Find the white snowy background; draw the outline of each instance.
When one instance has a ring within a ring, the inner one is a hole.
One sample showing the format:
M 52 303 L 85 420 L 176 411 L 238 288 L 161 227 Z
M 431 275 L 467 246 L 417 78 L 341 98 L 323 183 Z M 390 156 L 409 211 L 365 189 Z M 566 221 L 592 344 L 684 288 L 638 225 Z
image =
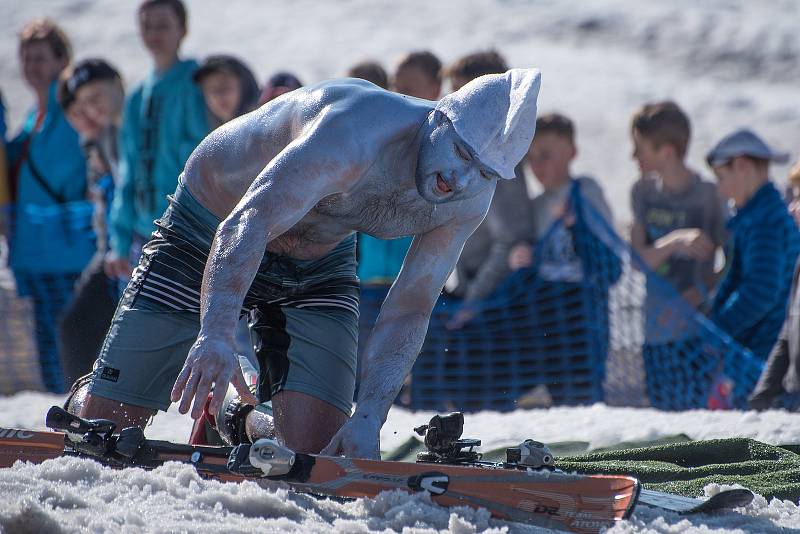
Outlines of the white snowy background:
M 221 52 L 235 53 L 251 64 L 261 81 L 277 70 L 294 70 L 306 84 L 343 74 L 349 65 L 366 58 L 378 59 L 389 69 L 404 51 L 429 48 L 448 63 L 465 53 L 493 46 L 506 55 L 511 66 L 538 66 L 543 72 L 540 111 L 562 111 L 577 121 L 579 152 L 574 171 L 592 174 L 603 184 L 618 221 L 630 221 L 629 188 L 637 177 L 628 136 L 630 115 L 645 101 L 672 98 L 688 111 L 695 129 L 688 161 L 709 178 L 702 156 L 721 136 L 740 126 L 751 126 L 777 147 L 800 157 L 800 31 L 800 3 L 793 0 L 680 0 L 648 3 L 631 0 L 493 0 L 427 1 L 349 0 L 336 2 L 233 0 L 190 0 L 190 32 L 184 47 L 185 55 L 198 57 Z M 21 465 L 0 472 L 0 532 L 224 532 L 417 533 L 534 532 L 538 529 L 490 520 L 483 511 L 439 509 L 422 496 L 391 495 L 342 504 L 295 495 L 278 486 L 264 489 L 250 483 L 236 485 L 200 480 L 190 467 L 173 464 L 149 473 L 138 470 L 111 471 L 86 460 L 62 459 L 39 466 Z M 465 435 L 482 438 L 488 449 L 530 437 L 547 442 L 578 440 L 597 446 L 683 433 L 695 439 L 746 436 L 775 444 L 800 442 L 800 417 L 782 412 L 753 413 L 696 411 L 677 414 L 641 409 L 597 407 L 473 414 L 467 418 Z M 45 0 L 3 0 L 0 4 L 0 82 L 13 132 L 33 101 L 19 76 L 16 35 L 25 22 L 37 16 L 50 16 L 66 29 L 73 41 L 76 59 L 101 55 L 116 64 L 130 83 L 142 79 L 149 65 L 135 28 L 136 1 Z M 617 533 L 800 532 L 800 511 L 794 502 L 758 499 L 740 515 L 682 517 L 645 510 L 610 531 Z M 0 427 L 42 428 L 46 409 L 62 398 L 36 393 L 0 397 Z M 431 416 L 393 409 L 381 435 L 386 450 L 410 437 L 412 428 Z M 149 437 L 185 441 L 191 423 L 175 411 L 159 415 L 148 431 Z M 775 180 L 783 183 L 788 166 L 774 168 Z

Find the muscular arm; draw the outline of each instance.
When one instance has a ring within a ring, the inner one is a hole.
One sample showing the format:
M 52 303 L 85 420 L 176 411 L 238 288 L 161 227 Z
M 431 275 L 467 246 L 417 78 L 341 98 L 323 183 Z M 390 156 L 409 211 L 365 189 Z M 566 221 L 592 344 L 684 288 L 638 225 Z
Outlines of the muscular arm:
M 365 360 L 361 375 L 361 383 L 357 409 L 352 419 L 376 417 L 379 428 L 384 422 L 390 407 L 421 348 L 426 333 L 431 312 L 447 278 L 454 267 L 466 240 L 482 220 L 482 214 L 453 225 L 439 227 L 414 239 L 398 278 L 386 298 L 365 349 Z
M 180 411 L 184 414 L 196 395 L 192 416 L 199 417 L 203 403 L 214 383 L 227 385 L 233 377 L 234 384 L 244 397 L 250 398 L 246 389 L 241 387 L 232 348 L 234 333 L 245 295 L 255 276 L 268 243 L 295 225 L 320 199 L 337 192 L 346 191 L 361 174 L 364 167 L 360 162 L 360 149 L 342 149 L 337 129 L 317 129 L 293 141 L 262 170 L 241 200 L 217 230 L 205 268 L 201 293 L 201 330 L 172 391 L 173 402 L 181 398 Z M 214 414 L 222 400 L 222 396 L 213 399 L 209 408 Z

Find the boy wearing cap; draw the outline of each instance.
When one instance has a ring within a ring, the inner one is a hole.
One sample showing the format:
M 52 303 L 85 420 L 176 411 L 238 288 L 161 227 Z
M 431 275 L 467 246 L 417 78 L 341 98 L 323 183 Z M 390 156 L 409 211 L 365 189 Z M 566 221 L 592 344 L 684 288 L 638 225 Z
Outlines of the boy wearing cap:
M 769 179 L 769 162 L 786 162 L 788 155 L 775 152 L 759 137 L 750 130 L 741 129 L 723 138 L 707 155 L 707 161 L 717 178 L 719 193 L 734 206 L 735 214 L 728 223 L 733 253 L 712 305 L 710 317 L 723 330 L 762 359 L 766 359 L 776 340 L 784 320 L 792 276 L 800 247 L 800 233 L 784 202 L 780 193 Z
M 174 191 L 177 176 L 189 155 L 209 130 L 204 99 L 198 86 L 193 83 L 192 75 L 198 66 L 195 60 L 180 60 L 178 53 L 187 31 L 187 11 L 181 0 L 144 0 L 139 4 L 138 19 L 141 38 L 153 60 L 153 69 L 146 79 L 131 92 L 125 104 L 120 137 L 119 187 L 115 195 L 110 216 L 110 250 L 106 260 L 106 273 L 112 277 L 125 279 L 130 275 L 132 264 L 138 260 L 140 247 L 153 230 L 153 222 L 167 207 L 167 195 Z
M 81 147 L 86 159 L 86 189 L 94 204 L 92 226 L 96 236 L 96 253 L 82 273 L 75 287 L 75 292 L 61 319 L 59 326 L 59 341 L 66 382 L 70 383 L 90 370 L 109 325 L 118 299 L 116 285 L 104 272 L 104 258 L 108 251 L 107 216 L 114 192 L 118 160 L 117 152 L 118 140 L 117 136 L 124 98 L 123 84 L 118 71 L 103 59 L 86 59 L 63 71 L 59 84 L 57 96 L 67 118 L 80 137 Z
M 208 407 L 220 432 L 231 444 L 273 435 L 295 451 L 379 458 L 379 430 L 422 344 L 433 307 L 465 241 L 486 214 L 498 179 L 510 179 L 532 140 L 540 78 L 536 69 L 514 69 L 502 74 L 482 77 L 436 103 L 403 97 L 355 79 L 333 80 L 295 91 L 211 133 L 190 157 L 169 206 L 150 241 L 118 307 L 88 388 L 77 395 L 82 416 L 110 418 L 119 424 L 144 426 L 157 409 L 166 410 L 171 401 L 180 401 L 179 411 L 200 418 L 212 387 L 215 393 Z M 357 345 L 358 297 L 354 232 L 386 238 L 414 235 L 413 243 L 367 343 L 357 409 L 351 418 Z M 239 369 L 234 347 L 234 333 L 241 312 L 249 312 L 261 372 L 255 398 Z M 271 399 L 274 418 L 252 405 Z M 229 383 L 239 395 L 224 403 Z

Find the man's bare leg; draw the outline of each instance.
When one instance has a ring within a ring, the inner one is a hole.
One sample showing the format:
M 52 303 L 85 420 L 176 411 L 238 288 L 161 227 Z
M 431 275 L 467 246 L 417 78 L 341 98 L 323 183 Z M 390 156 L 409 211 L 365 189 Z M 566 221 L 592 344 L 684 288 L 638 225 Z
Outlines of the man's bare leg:
M 88 419 L 108 419 L 117 424 L 117 430 L 132 426 L 138 426 L 144 429 L 157 410 L 133 405 L 92 394 L 86 390 L 87 386 L 83 386 L 82 390 L 78 391 L 72 399 L 66 409 L 72 413 Z
M 272 398 L 274 420 L 269 415 L 254 411 L 249 414 L 247 420 L 247 432 L 253 441 L 263 437 L 275 437 L 288 447 L 296 452 L 309 453 L 319 453 L 330 441 L 333 436 L 347 420 L 350 416 L 331 404 L 310 395 L 293 391 L 281 391 Z

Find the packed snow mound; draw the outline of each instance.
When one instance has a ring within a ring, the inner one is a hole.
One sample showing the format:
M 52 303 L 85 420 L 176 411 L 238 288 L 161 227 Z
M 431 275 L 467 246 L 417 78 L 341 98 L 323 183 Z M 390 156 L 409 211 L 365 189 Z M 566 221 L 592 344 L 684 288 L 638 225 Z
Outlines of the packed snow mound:
M 201 479 L 191 466 L 171 462 L 152 471 L 133 468 L 114 470 L 87 459 L 62 458 L 35 465 L 19 462 L 13 468 L 0 470 L 0 529 L 11 532 L 186 532 L 220 533 L 243 532 L 283 533 L 297 531 L 325 534 L 336 533 L 428 534 L 441 533 L 464 534 L 537 533 L 549 531 L 535 527 L 491 519 L 486 511 L 463 507 L 446 509 L 433 504 L 427 494 L 406 494 L 402 492 L 385 492 L 376 498 L 341 502 L 294 493 L 279 483 L 265 482 L 263 487 L 254 482 L 228 483 Z M 781 532 L 781 528 L 800 525 L 800 509 L 794 503 L 757 497 L 741 514 L 702 515 L 686 517 L 641 507 L 631 520 L 620 523 L 609 531 L 613 533 L 734 532 Z M 719 488 L 708 487 L 709 494 Z
M 173 462 L 151 472 L 135 468 L 114 471 L 91 460 L 64 457 L 37 465 L 22 463 L 0 471 L 0 532 L 199 532 L 277 532 L 417 534 L 540 533 L 543 529 L 491 519 L 486 511 L 463 508 L 446 509 L 433 504 L 427 495 L 386 492 L 377 498 L 342 502 L 317 499 L 289 491 L 283 484 L 246 482 L 238 484 L 201 479 L 192 467 Z M 481 438 L 485 450 L 531 437 L 546 442 L 580 440 L 597 447 L 628 441 L 651 439 L 682 433 L 696 439 L 750 437 L 773 444 L 800 443 L 800 415 L 779 411 L 757 413 L 697 411 L 678 413 L 599 406 L 521 411 L 507 413 L 483 412 L 466 416 L 464 436 Z M 800 526 L 800 509 L 795 502 L 757 498 L 739 514 L 727 513 L 686 517 L 641 507 L 632 519 L 619 523 L 607 532 L 618 534 L 661 533 L 770 533 Z M 63 403 L 63 396 L 27 392 L 0 398 L 0 427 L 44 428 L 44 414 L 51 405 Z M 382 431 L 382 447 L 388 450 L 409 439 L 413 427 L 428 421 L 432 413 L 411 412 L 393 407 Z M 186 442 L 192 421 L 173 409 L 158 415 L 146 431 L 149 438 Z M 704 489 L 709 496 L 725 488 L 710 484 Z

